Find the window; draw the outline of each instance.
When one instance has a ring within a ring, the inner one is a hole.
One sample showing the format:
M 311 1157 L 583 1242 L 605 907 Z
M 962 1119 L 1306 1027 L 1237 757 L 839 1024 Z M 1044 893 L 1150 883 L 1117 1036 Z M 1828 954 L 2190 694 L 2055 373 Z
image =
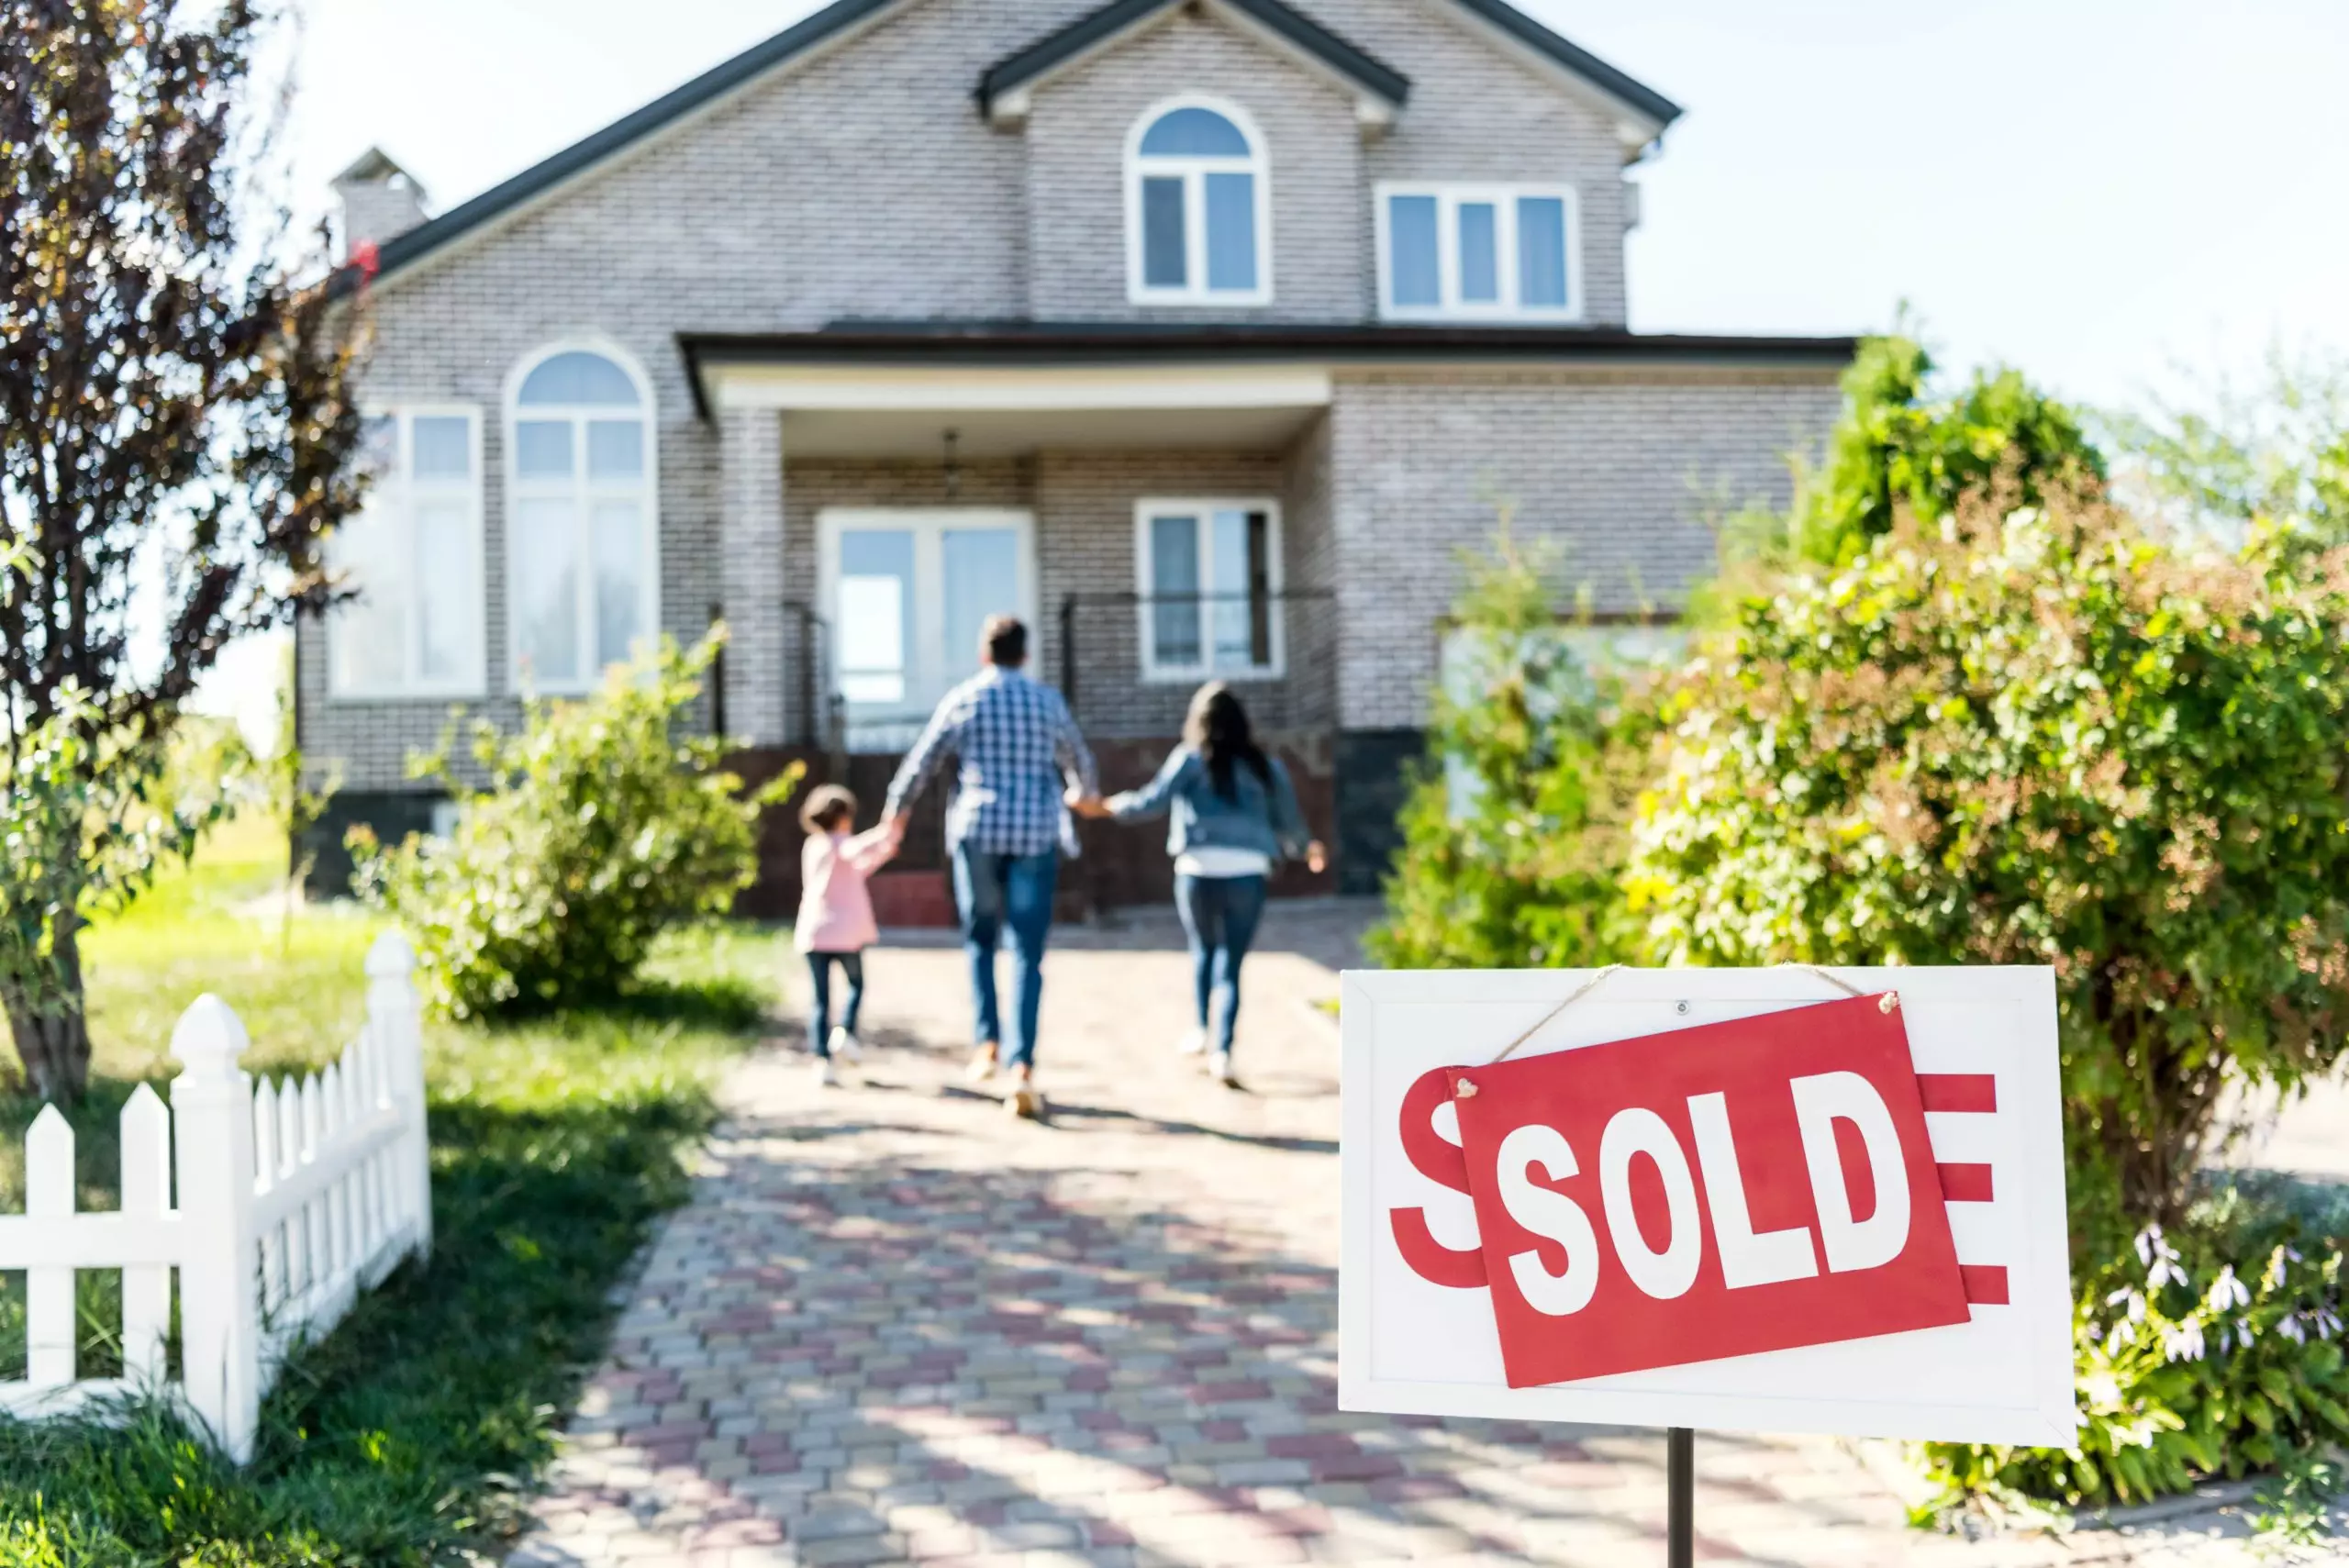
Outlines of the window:
M 1572 186 L 1482 185 L 1406 186 L 1387 184 L 1378 187 L 1378 240 L 1382 311 L 1389 318 L 1471 318 L 1575 321 L 1581 316 L 1576 193 Z
M 484 688 L 482 552 L 481 425 L 477 410 L 467 406 L 417 406 L 371 415 L 365 419 L 364 457 L 374 475 L 363 509 L 340 526 L 328 545 L 329 562 L 354 595 L 335 606 L 327 620 L 329 691 L 338 697 L 476 696 Z
M 1263 305 L 1271 299 L 1268 179 L 1262 142 L 1238 106 L 1202 98 L 1160 105 L 1140 118 L 1130 138 L 1127 161 L 1127 224 L 1130 299 L 1137 303 Z
M 1035 621 L 1033 522 L 1025 511 L 983 508 L 826 508 L 818 517 L 821 599 L 832 637 L 832 688 L 842 703 L 852 751 L 900 751 L 910 745 L 939 699 L 978 667 L 980 628 L 993 614 L 1013 614 Z
M 1157 499 L 1137 506 L 1137 580 L 1141 586 L 1142 663 L 1146 680 L 1197 680 L 1211 674 L 1277 676 L 1284 663 L 1278 509 L 1272 501 L 1242 499 Z
M 509 423 L 507 548 L 513 663 L 518 679 L 540 691 L 581 691 L 593 684 L 607 666 L 628 660 L 657 629 L 656 516 L 650 395 L 640 375 L 604 351 L 565 348 L 529 362 L 515 391 Z

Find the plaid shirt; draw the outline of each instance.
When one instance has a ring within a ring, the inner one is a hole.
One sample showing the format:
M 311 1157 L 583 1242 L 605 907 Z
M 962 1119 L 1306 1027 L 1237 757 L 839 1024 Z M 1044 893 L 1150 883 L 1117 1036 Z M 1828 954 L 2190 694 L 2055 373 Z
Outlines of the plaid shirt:
M 949 849 L 967 843 L 983 852 L 1032 855 L 1058 845 L 1074 851 L 1063 797 L 1063 775 L 1088 795 L 1097 794 L 1096 764 L 1060 693 L 1014 670 L 991 665 L 948 694 L 898 770 L 888 792 L 886 810 L 893 817 L 925 787 L 950 754 L 957 759 L 954 791 L 945 823 Z

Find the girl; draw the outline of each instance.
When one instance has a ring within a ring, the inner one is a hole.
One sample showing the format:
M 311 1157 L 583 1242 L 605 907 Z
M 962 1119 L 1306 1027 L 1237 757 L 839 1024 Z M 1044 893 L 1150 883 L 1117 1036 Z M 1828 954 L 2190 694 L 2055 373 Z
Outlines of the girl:
M 831 1059 L 836 1052 L 852 1062 L 862 1058 L 856 1029 L 863 993 L 863 950 L 877 941 L 877 930 L 866 884 L 867 876 L 892 857 L 897 845 L 886 824 L 861 835 L 850 836 L 858 806 L 854 795 L 840 785 L 826 784 L 809 793 L 799 816 L 807 835 L 802 856 L 803 895 L 795 930 L 795 949 L 807 956 L 812 979 L 813 1005 L 807 1036 L 815 1056 L 815 1077 L 819 1087 L 836 1083 Z M 830 974 L 835 962 L 845 973 L 848 989 L 839 1025 L 830 1026 Z
M 1176 903 L 1193 956 L 1198 1028 L 1182 1042 L 1186 1054 L 1208 1051 L 1213 1028 L 1208 1072 L 1227 1086 L 1238 1087 L 1231 1066 L 1241 966 L 1264 909 L 1269 875 L 1276 858 L 1302 858 L 1316 874 L 1327 864 L 1323 845 L 1308 840 L 1287 771 L 1255 744 L 1244 706 L 1226 684 L 1211 681 L 1196 693 L 1186 721 L 1183 744 L 1172 752 L 1151 784 L 1078 808 L 1127 822 L 1170 813 L 1168 851 L 1174 859 Z

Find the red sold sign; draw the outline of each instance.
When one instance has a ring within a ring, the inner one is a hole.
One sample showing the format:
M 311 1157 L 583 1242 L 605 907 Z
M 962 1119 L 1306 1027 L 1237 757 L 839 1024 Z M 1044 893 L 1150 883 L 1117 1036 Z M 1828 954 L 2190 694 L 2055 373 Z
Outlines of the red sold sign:
M 1414 1211 L 1397 1211 L 1393 1232 L 1415 1271 L 1447 1285 L 1489 1284 L 1508 1386 L 1519 1387 L 1965 1322 L 1969 1312 L 1898 1004 L 1870 995 L 1425 1077 L 1403 1106 L 1406 1151 L 1423 1174 L 1472 1195 L 1481 1242 L 1476 1254 L 1440 1247 Z M 1458 1112 L 1460 1149 L 1425 1129 L 1447 1086 Z

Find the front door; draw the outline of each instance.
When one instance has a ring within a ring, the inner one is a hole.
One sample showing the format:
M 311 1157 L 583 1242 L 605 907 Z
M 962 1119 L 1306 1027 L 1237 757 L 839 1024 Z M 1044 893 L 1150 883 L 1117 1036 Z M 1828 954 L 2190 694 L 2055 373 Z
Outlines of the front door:
M 839 508 L 818 513 L 822 611 L 831 628 L 830 680 L 844 709 L 847 748 L 853 752 L 896 752 L 909 748 L 938 700 L 977 667 L 979 631 L 988 617 L 1008 612 L 1029 621 L 1034 647 L 1036 600 L 1033 517 L 1025 510 L 992 508 Z

